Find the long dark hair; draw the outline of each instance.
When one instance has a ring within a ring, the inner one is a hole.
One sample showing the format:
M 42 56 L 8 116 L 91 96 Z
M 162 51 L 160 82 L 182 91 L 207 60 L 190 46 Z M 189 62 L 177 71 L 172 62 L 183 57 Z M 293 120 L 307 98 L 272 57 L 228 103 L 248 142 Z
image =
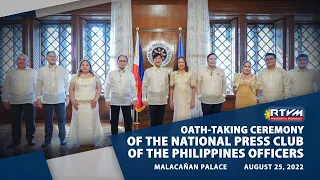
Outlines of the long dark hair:
M 77 74 L 78 78 L 81 74 L 82 73 L 81 66 L 83 62 L 87 62 L 88 63 L 90 68 L 89 73 L 90 73 L 94 76 L 95 76 L 93 72 L 92 71 L 92 66 L 89 60 L 82 60 L 79 65 L 78 76 Z
M 180 58 L 184 60 L 185 66 L 185 71 L 188 72 L 188 68 L 186 59 L 182 56 L 178 57 L 174 65 L 173 71 L 178 71 L 179 70 L 178 66 L 178 62 Z

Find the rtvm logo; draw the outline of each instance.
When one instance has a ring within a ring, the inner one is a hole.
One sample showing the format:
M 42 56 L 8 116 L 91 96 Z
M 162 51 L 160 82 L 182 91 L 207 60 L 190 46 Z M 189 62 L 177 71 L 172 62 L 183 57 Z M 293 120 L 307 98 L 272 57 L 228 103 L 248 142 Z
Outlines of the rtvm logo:
M 266 119 L 270 120 L 293 121 L 300 121 L 304 120 L 304 114 L 303 109 L 298 109 L 276 108 L 273 108 L 266 110 L 264 115 Z

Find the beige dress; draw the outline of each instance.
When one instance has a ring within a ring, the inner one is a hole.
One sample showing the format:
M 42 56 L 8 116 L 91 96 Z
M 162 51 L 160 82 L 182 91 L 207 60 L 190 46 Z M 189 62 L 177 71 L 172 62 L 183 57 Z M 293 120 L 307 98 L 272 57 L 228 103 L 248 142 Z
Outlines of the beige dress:
M 192 99 L 192 87 L 196 87 L 195 79 L 192 72 L 186 72 L 182 75 L 177 72 L 179 71 L 175 71 L 171 73 L 170 78 L 170 87 L 174 86 L 174 92 L 173 96 L 174 110 L 173 122 L 189 119 L 191 118 L 190 107 L 190 103 Z
M 95 77 L 87 78 L 82 78 L 74 77 L 70 82 L 75 84 L 75 98 L 79 104 L 78 109 L 79 110 L 75 110 L 72 106 L 72 117 L 71 121 L 70 128 L 68 143 L 68 148 L 78 147 L 82 145 L 94 145 L 97 147 L 103 147 L 103 128 L 100 120 L 99 113 L 99 109 L 98 102 L 94 109 L 91 108 L 90 102 L 94 99 L 96 92 L 96 83 L 102 84 L 101 83 L 99 76 L 95 74 Z
M 246 79 L 242 78 L 242 73 L 240 74 L 236 74 L 235 73 L 233 86 L 235 87 L 236 93 L 235 109 L 243 108 L 256 105 L 257 104 L 256 91 L 257 90 L 261 90 L 262 88 L 261 79 L 259 76 L 253 75 L 250 79 Z

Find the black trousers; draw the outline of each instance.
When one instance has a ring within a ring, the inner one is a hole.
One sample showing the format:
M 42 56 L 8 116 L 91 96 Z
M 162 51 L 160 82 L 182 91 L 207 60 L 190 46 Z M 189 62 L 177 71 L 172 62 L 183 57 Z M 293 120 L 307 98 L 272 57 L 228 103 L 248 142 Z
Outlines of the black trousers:
M 123 106 L 119 106 L 111 105 L 111 122 L 110 120 L 111 126 L 111 131 L 112 135 L 117 134 L 118 134 L 118 129 L 119 115 L 120 107 L 121 107 L 122 113 L 123 113 L 125 129 L 125 132 L 129 132 L 132 131 L 132 123 L 131 110 L 131 106 Z
M 212 114 L 220 113 L 222 109 L 222 103 L 218 104 L 207 104 L 201 103 L 203 115 L 204 116 Z
M 22 122 L 22 116 L 25 121 L 26 129 L 26 138 L 29 142 L 30 141 L 34 139 L 35 127 L 35 115 L 36 113 L 35 108 L 33 104 L 10 104 L 10 109 L 12 117 L 11 125 L 12 129 L 12 142 L 17 142 L 17 143 L 21 142 L 22 126 L 21 128 Z
M 162 124 L 163 122 L 163 121 L 165 110 L 166 105 L 149 105 L 149 112 L 148 110 L 149 116 L 150 125 L 151 127 L 153 126 L 157 126 Z

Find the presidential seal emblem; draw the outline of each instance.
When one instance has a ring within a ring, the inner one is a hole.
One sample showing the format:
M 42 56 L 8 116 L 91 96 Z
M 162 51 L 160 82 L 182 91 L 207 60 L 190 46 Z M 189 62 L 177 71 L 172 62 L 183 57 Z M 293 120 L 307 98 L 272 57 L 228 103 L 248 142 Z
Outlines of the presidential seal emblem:
M 165 43 L 161 42 L 155 42 L 148 47 L 147 52 L 147 58 L 149 62 L 153 65 L 153 56 L 155 53 L 159 53 L 162 57 L 162 66 L 163 66 L 167 65 L 170 61 L 172 57 L 172 52 L 170 48 Z

